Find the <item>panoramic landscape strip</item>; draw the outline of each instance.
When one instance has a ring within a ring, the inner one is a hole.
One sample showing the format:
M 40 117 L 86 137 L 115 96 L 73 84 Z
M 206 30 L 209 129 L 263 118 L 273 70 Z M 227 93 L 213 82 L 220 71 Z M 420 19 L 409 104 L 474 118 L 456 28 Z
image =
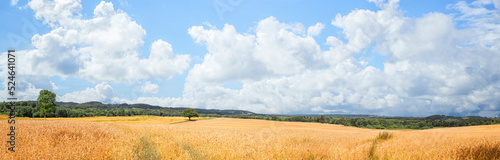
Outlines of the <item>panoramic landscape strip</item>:
M 453 127 L 481 125 L 500 124 L 500 118 L 493 118 L 474 116 L 461 117 L 455 116 L 436 115 L 425 117 L 388 117 L 372 115 L 331 115 L 327 114 L 321 115 L 287 115 L 259 114 L 248 111 L 240 110 L 197 109 L 196 110 L 201 117 L 216 117 L 231 118 L 254 119 L 281 121 L 304 122 L 309 122 L 324 123 L 375 129 L 427 129 L 439 127 Z M 104 104 L 99 102 L 77 103 L 55 102 L 56 107 L 48 112 L 45 112 L 45 117 L 71 118 L 80 117 L 86 117 L 109 116 L 107 117 L 122 116 L 149 115 L 152 116 L 167 116 L 171 117 L 182 116 L 182 111 L 188 108 L 182 108 L 162 107 L 144 104 Z M 41 105 L 34 101 L 19 101 L 17 104 L 17 111 L 15 116 L 19 117 L 38 118 L 43 118 L 44 116 Z M 0 103 L 0 113 L 9 114 L 8 103 Z
M 0 77 L 0 159 L 55 159 L 80 160 L 84 159 L 133 160 L 185 159 L 190 160 L 302 160 L 307 159 L 344 160 L 390 160 L 394 159 L 437 160 L 500 160 L 500 0 L 327 0 L 319 1 L 297 0 L 203 0 L 181 1 L 80 0 L 5 0 L 0 2 Z

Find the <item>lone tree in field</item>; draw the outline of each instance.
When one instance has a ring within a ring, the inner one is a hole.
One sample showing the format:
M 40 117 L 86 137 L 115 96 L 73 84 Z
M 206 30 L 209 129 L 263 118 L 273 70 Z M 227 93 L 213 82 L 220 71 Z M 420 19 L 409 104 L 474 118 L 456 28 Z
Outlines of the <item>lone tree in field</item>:
M 46 117 L 46 113 L 55 110 L 55 108 L 56 94 L 48 90 L 41 90 L 38 99 L 37 99 L 40 105 L 41 105 L 40 112 L 43 113 L 45 119 Z
M 199 117 L 198 113 L 194 110 L 196 109 L 189 108 L 185 109 L 182 113 L 182 116 L 190 118 L 188 119 L 191 120 L 191 117 Z

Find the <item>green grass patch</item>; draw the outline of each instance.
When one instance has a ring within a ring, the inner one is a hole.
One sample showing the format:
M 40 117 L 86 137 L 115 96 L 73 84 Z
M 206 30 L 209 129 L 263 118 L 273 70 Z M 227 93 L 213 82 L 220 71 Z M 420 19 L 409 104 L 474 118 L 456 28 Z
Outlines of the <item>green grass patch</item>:
M 374 140 L 373 139 L 372 145 L 369 151 L 369 158 L 373 160 L 374 159 L 378 159 L 376 155 L 375 154 L 376 148 L 378 143 L 382 143 L 384 141 L 389 139 L 393 137 L 393 133 L 392 132 L 382 131 L 384 132 L 380 132 Z
M 161 159 L 160 155 L 157 152 L 155 147 L 153 143 L 150 142 L 147 138 L 143 137 L 141 137 L 140 140 L 140 145 L 136 147 L 135 151 L 134 151 L 137 158 L 135 159 L 141 159 L 154 160 Z
M 196 150 L 186 143 L 182 143 L 181 145 L 182 149 L 186 151 L 191 158 L 191 159 L 196 160 L 201 160 L 205 159 L 203 155 L 201 154 Z
M 393 133 L 392 132 L 382 131 L 384 132 L 380 132 L 378 136 L 377 135 L 376 140 L 385 140 L 389 139 L 393 137 Z

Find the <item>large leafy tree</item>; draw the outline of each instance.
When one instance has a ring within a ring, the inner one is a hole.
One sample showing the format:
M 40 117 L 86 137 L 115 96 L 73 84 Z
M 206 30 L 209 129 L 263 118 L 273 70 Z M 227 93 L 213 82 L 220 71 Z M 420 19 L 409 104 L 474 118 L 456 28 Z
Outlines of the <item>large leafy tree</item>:
M 40 109 L 40 113 L 43 113 L 45 119 L 46 117 L 46 113 L 49 112 L 54 111 L 55 109 L 56 94 L 48 90 L 41 90 L 38 99 L 37 99 L 40 105 L 41 105 Z
M 192 120 L 190 118 L 192 117 L 199 117 L 198 113 L 194 110 L 196 109 L 188 108 L 186 109 L 182 112 L 182 116 L 187 117 L 190 119 L 188 120 Z

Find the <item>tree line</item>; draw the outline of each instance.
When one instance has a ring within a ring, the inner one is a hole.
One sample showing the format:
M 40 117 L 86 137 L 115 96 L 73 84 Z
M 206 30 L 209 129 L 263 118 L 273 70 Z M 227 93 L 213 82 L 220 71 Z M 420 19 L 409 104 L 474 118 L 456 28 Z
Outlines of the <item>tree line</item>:
M 46 117 L 82 117 L 105 116 L 130 116 L 141 115 L 164 116 L 181 116 L 182 111 L 178 110 L 162 109 L 152 109 L 132 108 L 128 109 L 116 108 L 109 109 L 91 108 L 83 108 L 61 107 L 56 107 L 55 109 L 46 112 Z M 42 106 L 35 102 L 18 102 L 16 106 L 16 117 L 20 117 L 43 118 L 44 116 Z M 0 114 L 8 114 L 9 110 L 5 102 L 2 103 L 0 103 Z
M 166 108 L 144 104 L 103 104 L 99 102 L 91 102 L 80 104 L 68 102 L 59 102 L 59 106 L 56 108 L 56 95 L 48 90 L 41 90 L 37 101 L 21 101 L 16 103 L 16 117 L 30 117 L 34 118 L 47 117 L 82 117 L 105 116 L 130 116 L 141 115 L 164 116 L 187 116 L 191 121 L 191 117 L 222 117 L 233 118 L 256 119 L 279 121 L 304 122 L 311 122 L 335 124 L 340 124 L 346 126 L 353 126 L 362 128 L 383 129 L 428 129 L 436 127 L 452 127 L 482 125 L 500 124 L 500 118 L 489 118 L 474 116 L 464 117 L 460 117 L 437 115 L 426 117 L 383 117 L 367 118 L 339 116 L 285 116 L 258 114 L 246 111 L 236 110 L 217 110 L 201 109 L 179 108 Z M 10 109 L 6 102 L 0 103 L 0 114 L 10 114 Z

